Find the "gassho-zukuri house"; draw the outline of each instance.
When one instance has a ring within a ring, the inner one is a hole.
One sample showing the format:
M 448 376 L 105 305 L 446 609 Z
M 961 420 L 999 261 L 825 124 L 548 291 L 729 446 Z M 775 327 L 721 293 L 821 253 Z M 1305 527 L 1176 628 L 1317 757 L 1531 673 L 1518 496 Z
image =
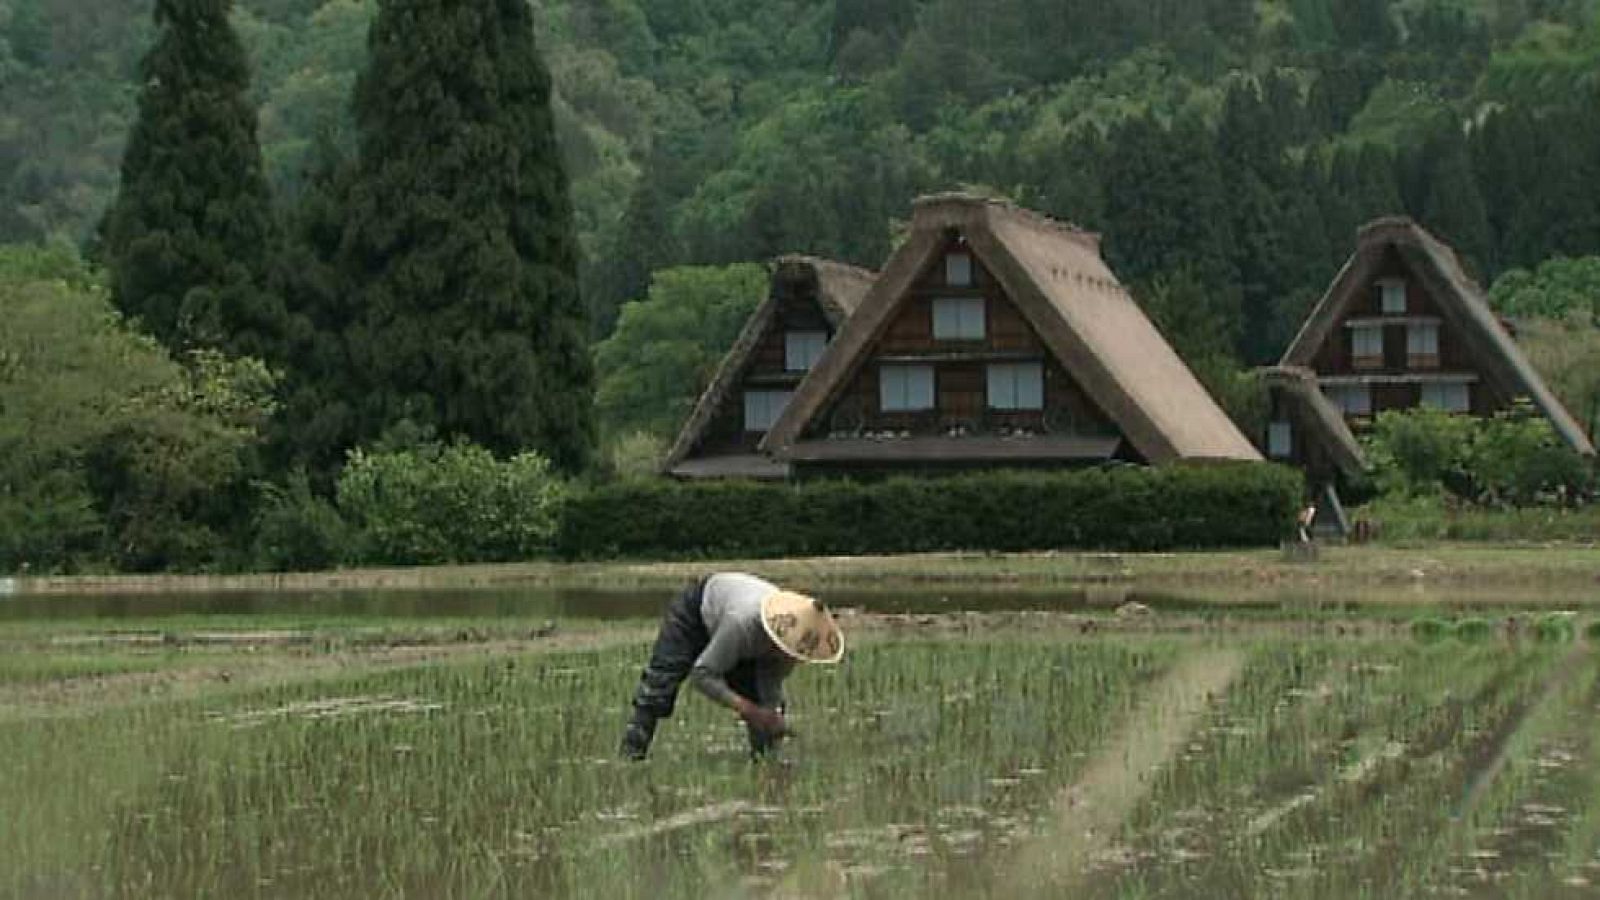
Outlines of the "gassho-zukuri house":
M 800 476 L 822 472 L 1096 464 L 1116 460 L 1153 465 L 1186 460 L 1261 460 L 1259 452 L 1222 411 L 1117 280 L 1100 255 L 1099 236 L 1000 201 L 961 195 L 938 195 L 916 201 L 909 237 L 891 257 L 856 310 L 825 349 L 758 447 Z
M 1379 412 L 1427 406 L 1464 414 L 1489 417 L 1525 397 L 1550 421 L 1556 433 L 1580 454 L 1594 455 L 1594 448 L 1581 427 L 1547 387 L 1488 304 L 1480 287 L 1466 274 L 1454 250 L 1408 218 L 1378 218 L 1360 230 L 1356 249 L 1312 312 L 1277 367 L 1265 371 L 1272 402 L 1264 447 L 1269 457 L 1305 468 L 1313 485 L 1338 504 L 1331 487 L 1340 474 L 1352 475 L 1366 466 L 1356 435 Z
M 788 466 L 756 452 L 760 440 L 789 402 L 805 375 L 821 357 L 825 347 L 865 297 L 875 275 L 850 265 L 803 256 L 785 256 L 775 260 L 767 297 L 756 308 L 699 399 L 663 463 L 665 473 L 683 479 L 747 478 L 780 480 L 789 476 Z

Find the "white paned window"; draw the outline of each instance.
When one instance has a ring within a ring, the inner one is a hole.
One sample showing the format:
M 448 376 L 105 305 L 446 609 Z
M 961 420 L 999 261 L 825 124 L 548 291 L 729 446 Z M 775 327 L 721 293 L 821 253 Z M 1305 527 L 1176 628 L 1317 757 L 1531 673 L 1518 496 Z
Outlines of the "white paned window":
M 744 429 L 748 432 L 764 432 L 770 429 L 776 422 L 792 398 L 793 392 L 786 390 L 747 390 L 744 394 Z
M 1384 279 L 1379 282 L 1382 312 L 1387 315 L 1404 315 L 1407 310 L 1406 283 L 1401 279 Z
M 987 368 L 987 405 L 991 410 L 1043 410 L 1043 367 L 1041 363 L 1040 362 L 991 364 Z
M 1357 358 L 1368 357 L 1381 357 L 1383 353 L 1383 327 L 1378 324 L 1364 325 L 1355 326 L 1351 331 L 1352 347 L 1352 356 Z
M 970 286 L 974 285 L 973 274 L 972 257 L 966 253 L 950 253 L 945 258 L 945 276 L 946 284 L 950 286 Z
M 1274 421 L 1269 423 L 1268 430 L 1268 454 L 1273 458 L 1281 459 L 1290 457 L 1292 453 L 1292 434 L 1291 423 L 1287 421 Z
M 1370 387 L 1363 384 L 1352 384 L 1348 385 L 1334 385 L 1327 388 L 1326 393 L 1332 403 L 1347 415 L 1371 415 L 1372 408 Z
M 1422 384 L 1421 402 L 1425 406 L 1452 412 L 1467 412 L 1470 408 L 1470 393 L 1468 384 L 1461 382 L 1430 382 Z
M 785 369 L 792 372 L 809 371 L 821 356 L 827 344 L 827 332 L 807 330 L 805 331 L 788 331 L 785 335 Z
M 1431 322 L 1415 322 L 1408 326 L 1408 354 L 1415 356 L 1421 355 L 1432 356 L 1438 356 L 1439 324 Z
M 934 371 L 931 365 L 888 365 L 881 367 L 879 380 L 881 409 L 886 412 L 905 412 L 930 410 L 934 408 Z
M 985 309 L 983 297 L 964 298 L 936 298 L 933 302 L 933 335 L 936 340 L 982 340 L 985 336 Z

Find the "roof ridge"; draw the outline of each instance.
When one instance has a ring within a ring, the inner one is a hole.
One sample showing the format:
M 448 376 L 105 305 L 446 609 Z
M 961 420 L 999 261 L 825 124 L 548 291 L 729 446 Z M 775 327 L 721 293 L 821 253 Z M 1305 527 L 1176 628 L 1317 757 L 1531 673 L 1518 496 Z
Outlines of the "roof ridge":
M 963 191 L 950 191 L 921 195 L 913 200 L 913 214 L 942 205 L 954 205 L 985 208 L 1036 227 L 1056 232 L 1099 253 L 1102 235 L 1072 222 L 1058 219 L 1041 212 L 1020 205 L 1008 199 Z

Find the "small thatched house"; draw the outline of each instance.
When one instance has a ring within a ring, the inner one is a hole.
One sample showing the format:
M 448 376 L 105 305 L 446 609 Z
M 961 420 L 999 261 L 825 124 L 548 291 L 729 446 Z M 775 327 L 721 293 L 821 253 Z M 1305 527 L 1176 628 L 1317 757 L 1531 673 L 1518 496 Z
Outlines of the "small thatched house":
M 1350 473 L 1365 466 L 1355 434 L 1379 412 L 1425 406 L 1485 417 L 1507 408 L 1518 398 L 1528 398 L 1549 420 L 1558 434 L 1579 453 L 1593 455 L 1594 449 L 1582 429 L 1550 391 L 1517 346 L 1451 248 L 1407 218 L 1383 218 L 1361 228 L 1356 250 L 1312 312 L 1277 368 L 1266 373 L 1272 397 L 1268 429 L 1262 440 L 1268 456 L 1305 467 L 1314 484 L 1329 484 L 1339 472 Z
M 686 421 L 664 463 L 666 473 L 684 479 L 725 478 L 785 479 L 789 466 L 757 453 L 757 446 L 829 342 L 861 302 L 873 280 L 873 273 L 840 263 L 800 256 L 785 256 L 775 262 L 768 296 L 755 310 Z
M 999 201 L 945 194 L 916 201 L 910 236 L 891 258 L 860 307 L 830 345 L 761 444 L 762 449 L 804 471 L 1080 464 L 1119 460 L 1152 464 L 1195 459 L 1260 459 L 1259 453 L 1227 417 L 1136 305 L 1101 258 L 1098 236 Z

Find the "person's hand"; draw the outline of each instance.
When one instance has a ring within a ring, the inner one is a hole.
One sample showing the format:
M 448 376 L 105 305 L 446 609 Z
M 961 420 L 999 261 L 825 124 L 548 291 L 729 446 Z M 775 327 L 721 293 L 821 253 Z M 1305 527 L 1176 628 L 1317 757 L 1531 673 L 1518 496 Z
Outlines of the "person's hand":
M 782 713 L 774 709 L 769 709 L 747 701 L 741 707 L 739 711 L 740 715 L 750 726 L 763 733 L 774 737 L 786 735 L 789 731 L 788 723 Z

